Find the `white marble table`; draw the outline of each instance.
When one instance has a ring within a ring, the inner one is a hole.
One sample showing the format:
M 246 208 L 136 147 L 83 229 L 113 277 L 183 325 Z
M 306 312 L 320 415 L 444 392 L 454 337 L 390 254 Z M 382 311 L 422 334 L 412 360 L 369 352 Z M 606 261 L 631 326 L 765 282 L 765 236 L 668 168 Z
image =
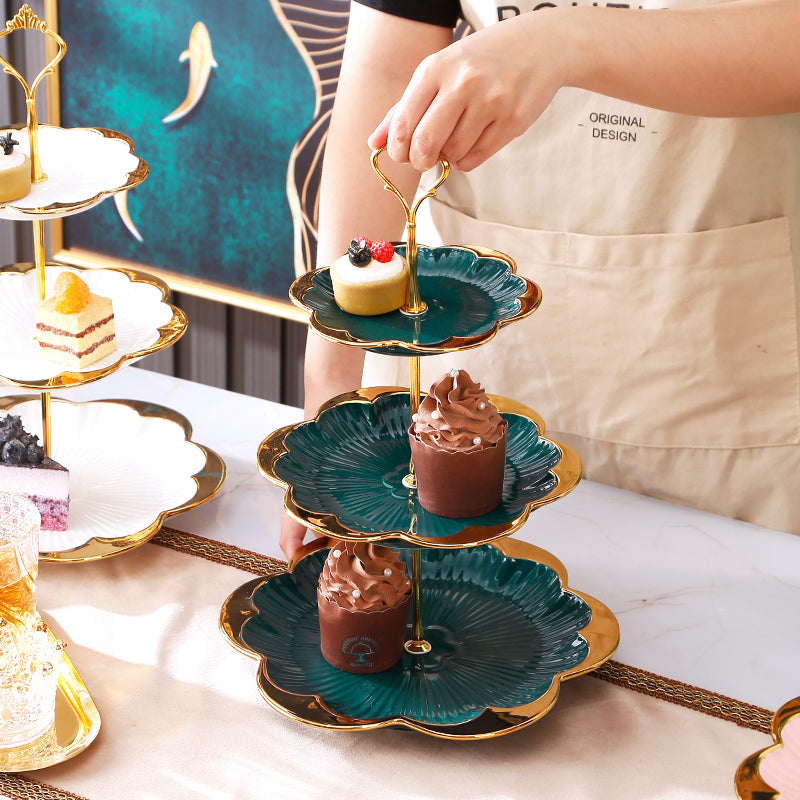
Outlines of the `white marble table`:
M 662 502 L 585 480 L 566 498 L 536 511 L 515 537 L 537 544 L 556 555 L 567 567 L 570 585 L 597 598 L 610 607 L 620 622 L 621 640 L 614 660 L 772 710 L 800 694 L 800 537 Z M 209 503 L 167 520 L 171 527 L 279 558 L 278 535 L 283 492 L 258 475 L 255 458 L 258 443 L 273 429 L 301 420 L 301 410 L 184 381 L 133 367 L 87 386 L 53 394 L 77 401 L 102 398 L 142 399 L 161 404 L 183 413 L 193 424 L 193 439 L 217 451 L 227 463 L 228 477 L 221 493 Z

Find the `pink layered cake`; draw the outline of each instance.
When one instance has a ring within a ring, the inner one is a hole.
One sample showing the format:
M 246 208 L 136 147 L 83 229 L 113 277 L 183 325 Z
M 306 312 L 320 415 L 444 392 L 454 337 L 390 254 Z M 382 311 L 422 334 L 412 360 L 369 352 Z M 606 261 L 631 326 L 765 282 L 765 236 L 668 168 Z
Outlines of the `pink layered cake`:
M 67 469 L 52 459 L 45 456 L 43 447 L 39 444 L 37 436 L 28 433 L 24 430 L 19 416 L 9 414 L 0 418 L 0 490 L 27 497 L 35 504 L 41 515 L 41 529 L 59 531 L 66 530 L 69 507 L 69 473 Z

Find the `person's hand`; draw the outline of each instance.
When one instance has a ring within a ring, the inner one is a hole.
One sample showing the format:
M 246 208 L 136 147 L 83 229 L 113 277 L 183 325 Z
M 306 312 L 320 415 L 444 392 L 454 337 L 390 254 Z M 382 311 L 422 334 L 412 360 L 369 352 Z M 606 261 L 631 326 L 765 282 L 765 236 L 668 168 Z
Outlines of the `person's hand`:
M 305 526 L 293 519 L 288 513 L 284 512 L 281 523 L 281 530 L 279 542 L 281 549 L 284 553 L 290 562 L 297 550 L 301 547 L 308 532 Z
M 525 132 L 547 107 L 564 81 L 566 53 L 559 51 L 556 33 L 561 20 L 548 9 L 542 9 L 498 23 L 464 38 L 424 59 L 416 70 L 402 97 L 370 136 L 367 143 L 374 149 L 385 146 L 390 157 L 397 162 L 406 163 L 421 171 L 433 168 L 441 154 L 454 168 L 465 171 L 475 168 L 515 138 Z

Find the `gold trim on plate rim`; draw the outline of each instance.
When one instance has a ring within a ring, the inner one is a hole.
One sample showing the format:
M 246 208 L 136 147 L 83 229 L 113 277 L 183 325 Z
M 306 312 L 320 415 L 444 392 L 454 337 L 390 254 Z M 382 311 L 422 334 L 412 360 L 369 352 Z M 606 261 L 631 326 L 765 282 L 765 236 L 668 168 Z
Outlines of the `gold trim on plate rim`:
M 62 128 L 56 125 L 39 125 L 39 130 L 45 129 L 66 130 L 83 130 L 97 132 L 107 139 L 115 139 L 123 141 L 128 145 L 131 155 L 138 160 L 138 164 L 127 176 L 125 183 L 120 186 L 99 192 L 90 198 L 79 201 L 67 203 L 56 202 L 43 207 L 28 208 L 15 205 L 16 200 L 0 204 L 0 212 L 5 208 L 13 212 L 15 221 L 57 218 L 74 214 L 97 205 L 105 199 L 117 193 L 132 189 L 142 183 L 149 173 L 149 165 L 139 156 L 134 151 L 135 145 L 130 137 L 117 131 L 100 127 Z M 26 129 L 26 125 L 14 125 L 6 127 L 21 130 Z
M 800 696 L 784 704 L 774 715 L 771 725 L 771 732 L 774 743 L 747 757 L 740 765 L 736 772 L 735 781 L 737 796 L 741 800 L 780 800 L 780 792 L 767 784 L 760 774 L 760 767 L 765 757 L 770 753 L 783 747 L 782 736 L 783 729 L 790 719 L 800 716 Z
M 310 327 L 327 340 L 351 346 L 377 348 L 401 347 L 405 350 L 428 355 L 450 353 L 477 347 L 493 339 L 501 327 L 529 316 L 537 309 L 542 300 L 542 292 L 539 286 L 523 276 L 519 276 L 526 284 L 526 291 L 517 298 L 520 304 L 520 310 L 510 318 L 496 321 L 489 330 L 478 336 L 470 337 L 461 337 L 451 336 L 441 342 L 431 345 L 422 344 L 394 339 L 372 342 L 365 342 L 355 337 L 347 330 L 328 327 L 318 320 L 315 310 L 304 304 L 304 296 L 312 286 L 316 275 L 330 270 L 330 267 L 323 267 L 317 270 L 303 274 L 294 281 L 289 290 L 289 295 L 292 302 L 307 313 Z M 470 251 L 481 257 L 497 259 L 509 265 L 512 274 L 517 274 L 516 262 L 507 254 L 484 247 L 468 245 L 452 245 L 448 248 Z
M 178 412 L 151 402 L 120 399 L 109 399 L 96 402 L 121 404 L 133 410 L 142 417 L 153 417 L 175 423 L 183 429 L 187 443 L 191 442 L 204 453 L 206 459 L 203 468 L 192 476 L 196 486 L 196 491 L 192 498 L 179 506 L 161 512 L 153 522 L 143 530 L 127 536 L 116 538 L 93 537 L 84 544 L 65 551 L 40 552 L 39 561 L 77 563 L 97 560 L 117 555 L 138 547 L 151 539 L 158 531 L 166 518 L 194 508 L 215 496 L 223 486 L 227 472 L 225 464 L 221 457 L 210 449 L 191 440 L 192 429 L 189 421 Z M 10 397 L 0 397 L 0 410 L 7 411 L 20 403 L 38 400 L 36 395 L 19 395 Z M 54 397 L 53 402 L 68 403 L 75 405 L 91 405 L 93 401 L 78 403 Z
M 402 716 L 374 720 L 356 719 L 338 714 L 326 707 L 320 696 L 299 695 L 282 690 L 271 682 L 267 674 L 267 659 L 242 643 L 240 636 L 244 623 L 256 613 L 250 599 L 257 588 L 274 577 L 257 578 L 244 584 L 232 593 L 221 608 L 220 629 L 234 648 L 245 655 L 260 660 L 257 680 L 259 691 L 270 706 L 285 716 L 314 727 L 339 730 L 361 731 L 395 727 L 407 728 L 439 738 L 455 740 L 471 740 L 493 738 L 526 727 L 547 714 L 557 700 L 561 682 L 591 672 L 609 659 L 619 643 L 619 625 L 611 610 L 594 598 L 570 588 L 567 583 L 567 574 L 564 565 L 549 552 L 520 540 L 506 539 L 490 544 L 508 557 L 536 561 L 553 569 L 559 577 L 563 589 L 579 597 L 588 604 L 592 613 L 591 622 L 579 633 L 588 643 L 589 653 L 580 664 L 555 676 L 552 684 L 544 695 L 533 702 L 514 708 L 489 707 L 476 718 L 467 722 L 450 725 L 436 725 L 424 723 Z M 333 538 L 323 537 L 304 546 L 295 560 L 295 564 L 309 555 L 332 544 Z
M 118 360 L 108 366 L 89 371 L 66 371 L 52 377 L 38 380 L 29 380 L 0 375 L 0 381 L 19 388 L 44 391 L 61 388 L 80 386 L 103 378 L 114 373 L 128 361 L 137 360 L 171 346 L 182 337 L 188 327 L 188 320 L 184 312 L 175 306 L 165 302 L 170 293 L 170 288 L 166 283 L 155 277 L 142 272 L 119 267 L 105 267 L 106 270 L 125 274 L 132 283 L 143 283 L 157 288 L 161 293 L 163 302 L 172 310 L 172 317 L 167 324 L 158 328 L 160 338 L 152 344 L 132 353 L 118 353 Z M 0 274 L 25 274 L 35 269 L 35 263 L 19 263 L 10 266 L 0 267 Z M 48 263 L 47 267 L 61 268 L 60 264 Z M 81 266 L 71 268 L 81 270 Z
M 545 496 L 527 504 L 515 518 L 505 523 L 488 526 L 468 525 L 459 532 L 447 537 L 427 538 L 410 531 L 391 531 L 375 533 L 366 533 L 348 528 L 332 514 L 316 512 L 302 507 L 294 500 L 292 487 L 275 474 L 277 460 L 288 451 L 285 445 L 286 436 L 297 428 L 315 422 L 326 409 L 349 402 L 372 402 L 379 397 L 395 393 L 408 395 L 408 390 L 401 387 L 369 387 L 342 394 L 326 402 L 319 410 L 314 419 L 286 426 L 274 431 L 261 442 L 257 452 L 257 460 L 260 473 L 268 480 L 285 489 L 284 508 L 294 519 L 318 533 L 340 539 L 359 541 L 383 541 L 389 539 L 400 539 L 408 543 L 435 548 L 457 548 L 490 543 L 519 529 L 526 521 L 533 510 L 561 498 L 574 489 L 581 479 L 582 467 L 579 457 L 572 449 L 551 439 L 546 439 L 561 450 L 562 458 L 550 471 L 556 478 L 556 486 Z M 510 413 L 530 419 L 538 428 L 540 435 L 544 433 L 544 421 L 538 413 L 516 401 L 493 395 L 488 395 L 499 411 Z

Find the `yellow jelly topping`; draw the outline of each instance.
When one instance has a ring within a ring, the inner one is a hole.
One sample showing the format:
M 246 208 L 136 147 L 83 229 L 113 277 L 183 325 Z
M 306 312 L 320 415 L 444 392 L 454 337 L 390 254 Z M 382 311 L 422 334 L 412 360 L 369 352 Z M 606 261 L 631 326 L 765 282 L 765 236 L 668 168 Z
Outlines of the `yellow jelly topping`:
M 57 278 L 54 285 L 56 297 L 54 310 L 60 313 L 77 313 L 87 306 L 90 298 L 90 291 L 88 285 L 78 276 L 70 272 L 63 272 Z

